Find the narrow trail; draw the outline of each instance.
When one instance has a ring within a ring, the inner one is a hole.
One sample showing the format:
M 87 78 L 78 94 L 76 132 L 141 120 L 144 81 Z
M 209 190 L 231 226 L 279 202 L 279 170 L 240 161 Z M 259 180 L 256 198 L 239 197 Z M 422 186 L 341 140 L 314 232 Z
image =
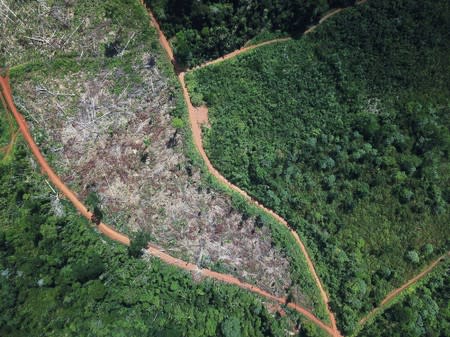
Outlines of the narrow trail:
M 365 325 L 365 323 L 375 316 L 378 312 L 382 310 L 383 307 L 391 302 L 405 290 L 417 282 L 424 277 L 434 269 L 441 261 L 450 256 L 450 252 L 448 252 L 441 256 L 430 264 L 420 273 L 412 278 L 404 284 L 398 288 L 392 291 L 381 301 L 379 305 L 375 308 L 368 314 L 360 320 L 358 324 L 361 327 Z
M 88 220 L 92 220 L 93 215 L 77 197 L 62 181 L 49 165 L 41 153 L 31 134 L 25 119 L 17 109 L 14 103 L 8 75 L 4 77 L 0 75 L 0 98 L 6 110 L 12 113 L 18 124 L 21 133 L 28 144 L 41 169 L 43 174 L 47 175 L 50 181 L 54 184 L 56 188 L 68 198 L 79 212 Z M 208 269 L 202 269 L 195 265 L 173 257 L 165 253 L 155 246 L 149 243 L 147 250 L 148 253 L 159 258 L 166 263 L 176 266 L 184 270 L 198 273 L 206 277 L 212 278 L 218 281 L 237 286 L 241 288 L 257 294 L 267 299 L 289 307 L 305 317 L 332 336 L 336 336 L 335 331 L 323 322 L 308 310 L 294 303 L 288 303 L 286 298 L 277 297 L 257 287 L 242 281 L 231 275 L 218 273 Z M 111 239 L 125 245 L 130 245 L 130 240 L 128 236 L 118 232 L 104 223 L 100 223 L 97 227 L 100 232 Z
M 284 42 L 292 40 L 292 37 L 285 37 L 283 38 L 278 38 L 262 42 L 251 46 L 243 47 L 225 55 L 218 58 L 214 60 L 208 61 L 187 70 L 184 72 L 188 72 L 208 66 L 222 62 L 229 59 L 237 56 L 253 49 L 259 48 L 263 46 Z M 302 35 L 306 35 L 311 33 L 317 29 L 321 24 L 335 15 L 344 10 L 352 7 L 347 7 L 345 8 L 336 8 L 332 10 L 326 14 L 320 19 L 318 23 L 308 28 Z M 160 40 L 163 46 L 166 50 L 168 54 L 173 63 L 175 61 L 174 57 L 173 52 L 166 38 L 164 36 L 164 43 L 162 42 L 160 36 Z M 152 14 L 150 14 L 153 23 L 158 31 L 162 31 L 158 23 Z M 357 1 L 355 5 L 359 5 L 363 4 L 368 1 L 366 0 Z M 151 13 L 150 9 L 148 13 Z M 167 51 L 170 50 L 170 53 Z
M 182 87 L 184 99 L 188 108 L 190 122 L 194 144 L 205 163 L 209 172 L 223 184 L 245 197 L 247 201 L 261 209 L 287 228 L 295 239 L 302 252 L 305 257 L 309 270 L 313 277 L 319 290 L 322 299 L 325 304 L 326 308 L 332 327 L 334 336 L 341 336 L 337 326 L 335 317 L 329 305 L 329 298 L 316 271 L 313 263 L 306 249 L 297 232 L 288 224 L 286 220 L 254 199 L 246 192 L 230 182 L 212 165 L 204 149 L 202 140 L 201 125 L 205 123 L 205 113 L 207 117 L 207 108 L 203 106 L 198 108 L 194 107 L 191 102 L 185 81 L 185 72 L 178 72 L 178 78 Z M 282 38 L 268 41 L 252 46 L 242 48 L 215 60 L 207 62 L 193 69 L 200 68 L 226 60 L 247 51 L 266 45 L 289 40 L 291 38 Z M 171 46 L 161 29 L 159 24 L 156 19 L 151 10 L 144 5 L 147 9 L 153 25 L 158 33 L 160 42 L 177 71 L 177 66 Z M 334 12 L 328 15 L 330 18 Z
M 1 148 L 0 147 L 0 152 L 3 152 L 4 158 L 7 158 L 11 153 L 18 135 L 19 134 L 19 130 L 18 129 L 13 132 L 9 142 L 7 145 Z
M 195 67 L 188 70 L 186 71 L 189 71 L 205 67 L 214 64 L 219 63 L 228 59 L 233 58 L 240 54 L 262 46 L 288 41 L 292 39 L 291 37 L 286 37 L 284 38 L 279 38 L 263 42 L 253 45 L 241 48 L 225 55 L 214 60 L 208 61 L 200 65 Z

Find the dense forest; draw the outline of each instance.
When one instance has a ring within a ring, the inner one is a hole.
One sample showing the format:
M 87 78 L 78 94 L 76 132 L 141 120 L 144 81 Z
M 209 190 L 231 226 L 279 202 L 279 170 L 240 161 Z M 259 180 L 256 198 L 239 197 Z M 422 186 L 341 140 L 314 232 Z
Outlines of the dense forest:
M 373 0 L 345 11 L 327 21 L 313 33 L 301 39 L 259 48 L 226 62 L 194 71 L 186 78 L 194 103 L 209 105 L 211 129 L 205 129 L 205 145 L 211 161 L 226 177 L 287 219 L 305 239 L 332 298 L 332 307 L 338 316 L 338 323 L 344 333 L 353 332 L 360 317 L 381 301 L 388 291 L 418 271 L 428 262 L 449 248 L 450 226 L 450 171 L 449 159 L 450 145 L 450 5 L 448 1 Z
M 241 47 L 248 41 L 259 35 L 269 37 L 287 33 L 294 35 L 302 33 L 306 28 L 319 20 L 322 14 L 331 8 L 349 6 L 356 2 L 352 0 L 290 0 L 286 1 L 272 0 L 236 0 L 232 1 L 214 0 L 146 0 L 145 2 L 152 8 L 167 37 L 171 40 L 178 63 L 189 67 L 199 64 L 206 60 L 214 59 Z
M 398 337 L 402 336 L 415 337 L 426 336 L 433 337 L 450 336 L 450 314 L 448 306 L 450 302 L 450 287 L 448 282 L 450 267 L 448 262 L 433 273 L 426 282 L 412 293 L 407 295 L 402 301 L 395 304 L 359 333 L 358 336 L 365 337 L 371 337 L 375 336 L 384 337 Z
M 244 290 L 206 280 L 202 282 L 193 281 L 190 275 L 162 263 L 157 259 L 142 260 L 132 257 L 133 251 L 104 239 L 82 218 L 77 214 L 71 205 L 54 194 L 28 154 L 25 144 L 21 141 L 16 147 L 13 160 L 0 161 L 0 336 L 159 336 L 283 336 L 285 329 L 291 329 L 294 321 L 268 313 L 262 301 Z M 301 336 L 309 336 L 305 331 Z

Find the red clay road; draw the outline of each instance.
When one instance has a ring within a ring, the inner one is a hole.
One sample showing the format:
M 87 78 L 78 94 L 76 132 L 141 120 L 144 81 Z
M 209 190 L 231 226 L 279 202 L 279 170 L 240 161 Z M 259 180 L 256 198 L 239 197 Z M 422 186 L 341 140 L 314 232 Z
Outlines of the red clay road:
M 210 173 L 218 179 L 222 183 L 245 197 L 251 203 L 262 209 L 288 228 L 297 242 L 306 258 L 308 266 L 318 286 L 323 300 L 326 305 L 329 317 L 334 331 L 333 336 L 341 336 L 337 329 L 335 318 L 329 307 L 329 300 L 311 261 L 304 245 L 295 231 L 291 229 L 287 222 L 272 210 L 268 209 L 252 198 L 247 193 L 231 183 L 216 170 L 211 163 L 203 147 L 201 133 L 201 125 L 204 121 L 204 113 L 198 111 L 203 108 L 196 108 L 192 105 L 188 91 L 184 79 L 185 73 L 181 72 L 177 76 L 182 87 L 184 99 L 188 108 L 193 140 L 196 147 L 204 161 Z M 151 20 L 152 25 L 154 26 L 158 33 L 160 43 L 166 52 L 169 59 L 176 69 L 176 61 L 170 44 L 162 31 L 158 22 L 150 9 L 141 1 L 142 5 L 146 8 Z M 261 43 L 253 46 L 242 48 L 217 60 L 209 62 L 202 66 L 219 62 L 260 46 L 290 39 L 285 38 Z
M 318 326 L 325 331 L 331 336 L 337 336 L 332 328 L 325 324 L 309 311 L 302 307 L 294 303 L 286 303 L 286 298 L 277 297 L 265 291 L 250 284 L 241 281 L 234 276 L 223 274 L 206 269 L 201 269 L 196 265 L 182 261 L 171 256 L 150 245 L 148 251 L 153 255 L 168 263 L 176 266 L 185 270 L 198 273 L 204 276 L 213 278 L 222 282 L 234 285 L 260 295 L 268 299 L 276 302 L 280 304 L 285 304 L 292 309 L 303 315 Z
M 266 41 L 253 45 L 241 48 L 225 55 L 214 60 L 208 61 L 202 64 L 191 69 L 187 70 L 187 72 L 205 67 L 211 65 L 216 64 L 231 58 L 235 57 L 240 54 L 251 50 L 257 48 L 267 45 L 288 41 L 293 39 L 290 37 L 285 37 Z M 340 12 L 347 8 L 337 8 L 332 10 L 323 16 L 316 25 L 314 25 L 307 29 L 302 35 L 306 35 L 312 32 L 325 21 Z M 164 43 L 160 39 L 161 43 L 166 50 L 168 54 L 170 59 L 174 61 L 173 52 L 166 38 L 164 36 Z M 150 14 L 152 21 L 158 31 L 161 31 L 160 27 L 158 23 L 152 14 Z M 368 0 L 364 0 L 357 3 L 357 5 L 362 4 Z M 152 12 L 149 10 L 150 13 Z
M 14 104 L 8 76 L 4 77 L 0 76 L 0 84 L 3 98 L 1 102 L 6 103 L 5 109 L 12 113 L 18 124 L 21 133 L 28 144 L 33 154 L 41 167 L 43 173 L 46 174 L 53 183 L 72 203 L 83 216 L 90 220 L 92 217 L 92 213 L 81 203 L 77 197 L 61 180 L 53 171 L 46 161 L 32 137 L 27 124 L 24 118 L 18 111 Z M 115 231 L 105 224 L 101 223 L 98 227 L 100 231 L 112 239 L 127 245 L 129 245 L 130 241 L 128 237 Z
M 184 99 L 188 108 L 193 140 L 197 149 L 204 161 L 210 173 L 226 186 L 242 195 L 251 203 L 269 214 L 288 229 L 295 239 L 305 257 L 309 269 L 319 289 L 322 299 L 326 305 L 327 312 L 336 336 L 340 336 L 337 327 L 335 318 L 330 308 L 328 296 L 318 276 L 311 259 L 304 245 L 296 231 L 291 228 L 287 221 L 271 210 L 267 208 L 251 197 L 244 191 L 230 182 L 214 168 L 207 155 L 203 147 L 201 133 L 201 125 L 204 121 L 204 112 L 200 113 L 199 109 L 204 109 L 207 107 L 196 108 L 192 105 L 188 91 L 185 82 L 185 73 L 181 72 L 177 76 L 182 87 Z M 172 63 L 176 67 L 176 61 L 171 47 L 167 39 L 161 29 L 152 12 L 147 8 L 153 25 L 158 32 L 160 42 Z M 289 40 L 291 38 L 284 38 L 265 42 L 252 46 L 242 48 L 216 60 L 210 61 L 198 67 L 203 67 L 209 65 L 234 57 L 242 53 L 261 46 L 278 42 Z
M 244 52 L 266 45 L 287 41 L 293 39 L 290 37 L 286 37 L 284 38 L 280 38 L 267 41 L 257 44 L 241 48 L 225 55 L 217 59 L 209 61 L 206 62 L 189 70 L 188 71 L 197 69 L 214 64 L 218 63 L 223 61 L 234 57 Z
M 7 111 L 11 112 L 19 125 L 19 129 L 39 164 L 43 173 L 47 175 L 50 180 L 72 203 L 81 214 L 91 221 L 93 215 L 77 197 L 62 181 L 56 173 L 51 168 L 41 153 L 30 133 L 27 123 L 14 104 L 8 76 L 0 76 L 1 97 Z M 219 273 L 206 269 L 201 269 L 197 266 L 175 258 L 161 251 L 150 244 L 147 249 L 150 254 L 159 258 L 165 262 L 171 264 L 188 271 L 198 272 L 202 275 L 213 278 L 219 281 L 234 285 L 260 295 L 270 300 L 275 301 L 280 304 L 285 304 L 306 317 L 322 329 L 332 336 L 335 336 L 334 331 L 308 310 L 300 306 L 293 303 L 287 303 L 286 298 L 277 297 L 255 286 L 241 281 L 233 276 Z M 125 235 L 116 231 L 104 223 L 100 223 L 98 227 L 99 231 L 111 239 L 126 245 L 130 245 L 130 239 Z

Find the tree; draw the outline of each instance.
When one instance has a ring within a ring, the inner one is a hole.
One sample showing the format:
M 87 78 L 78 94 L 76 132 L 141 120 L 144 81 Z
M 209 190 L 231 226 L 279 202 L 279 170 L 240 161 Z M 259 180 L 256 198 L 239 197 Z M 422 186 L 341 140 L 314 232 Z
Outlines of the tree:
M 90 191 L 85 201 L 86 205 L 93 210 L 92 214 L 91 221 L 97 225 L 99 225 L 103 217 L 103 214 L 100 208 L 100 201 L 99 197 L 96 192 Z
M 238 318 L 234 316 L 232 316 L 224 321 L 221 326 L 221 328 L 222 332 L 225 337 L 240 337 L 242 336 L 240 322 Z
M 101 258 L 98 254 L 94 253 L 89 259 L 88 263 L 77 263 L 73 268 L 73 275 L 76 280 L 83 283 L 97 278 L 105 271 L 105 267 L 103 262 Z
M 433 245 L 429 243 L 427 244 L 423 247 L 423 253 L 425 257 L 429 256 L 433 253 L 434 249 Z
M 414 250 L 407 252 L 407 259 L 413 263 L 416 264 L 418 264 L 420 260 L 418 253 Z
M 149 240 L 150 240 L 150 234 L 146 233 L 142 231 L 138 231 L 135 235 L 133 239 L 131 240 L 130 245 L 128 248 L 128 252 L 130 256 L 134 257 L 138 257 L 142 256 L 143 250 L 143 249 L 147 248 Z
M 185 125 L 185 122 L 183 121 L 184 120 L 178 117 L 174 117 L 176 118 L 173 118 L 172 123 L 171 123 L 174 128 L 178 130 L 178 129 L 182 129 Z

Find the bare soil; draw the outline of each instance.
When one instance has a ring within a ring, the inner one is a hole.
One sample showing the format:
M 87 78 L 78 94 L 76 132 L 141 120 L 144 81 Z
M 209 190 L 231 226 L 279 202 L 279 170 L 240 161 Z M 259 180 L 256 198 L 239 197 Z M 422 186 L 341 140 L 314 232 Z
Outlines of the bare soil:
M 151 256 L 155 256 L 168 263 L 184 270 L 192 272 L 196 276 L 205 277 L 209 277 L 226 283 L 235 285 L 239 287 L 258 294 L 272 301 L 284 304 L 305 316 L 314 323 L 329 334 L 333 336 L 335 331 L 326 325 L 307 309 L 299 305 L 292 303 L 287 303 L 286 297 L 277 297 L 258 287 L 242 281 L 231 275 L 216 272 L 209 269 L 201 269 L 196 265 L 176 258 L 163 252 L 161 248 L 154 245 L 150 244 L 146 250 Z M 8 113 L 13 114 L 19 126 L 20 130 L 44 174 L 46 174 L 59 191 L 68 198 L 79 212 L 88 219 L 92 219 L 93 215 L 76 196 L 71 189 L 67 187 L 49 165 L 40 151 L 31 134 L 27 123 L 23 117 L 18 111 L 14 103 L 8 77 L 0 76 L 0 95 L 1 101 Z M 101 232 L 110 238 L 126 245 L 130 244 L 129 238 L 103 223 L 99 223 L 98 228 Z M 280 308 L 282 315 L 284 311 Z
M 273 247 L 269 229 L 257 225 L 254 218 L 247 218 L 232 208 L 229 198 L 212 190 L 201 181 L 199 170 L 190 163 L 183 153 L 184 143 L 183 134 L 172 126 L 170 113 L 175 103 L 171 95 L 171 90 L 166 80 L 156 67 L 148 67 L 148 60 L 154 56 L 148 53 L 135 60 L 132 74 L 127 74 L 123 69 L 105 70 L 93 75 L 84 71 L 52 78 L 43 83 L 34 79 L 18 83 L 15 87 L 19 107 L 28 114 L 33 135 L 43 152 L 55 159 L 56 169 L 62 180 L 76 192 L 81 200 L 85 200 L 90 192 L 98 193 L 106 221 L 120 230 L 131 232 L 140 229 L 150 233 L 156 243 L 174 255 L 202 266 L 214 266 L 220 270 L 232 273 L 279 296 L 286 294 L 291 285 L 288 261 L 281 251 Z M 309 299 L 299 296 L 300 302 L 310 305 Z

